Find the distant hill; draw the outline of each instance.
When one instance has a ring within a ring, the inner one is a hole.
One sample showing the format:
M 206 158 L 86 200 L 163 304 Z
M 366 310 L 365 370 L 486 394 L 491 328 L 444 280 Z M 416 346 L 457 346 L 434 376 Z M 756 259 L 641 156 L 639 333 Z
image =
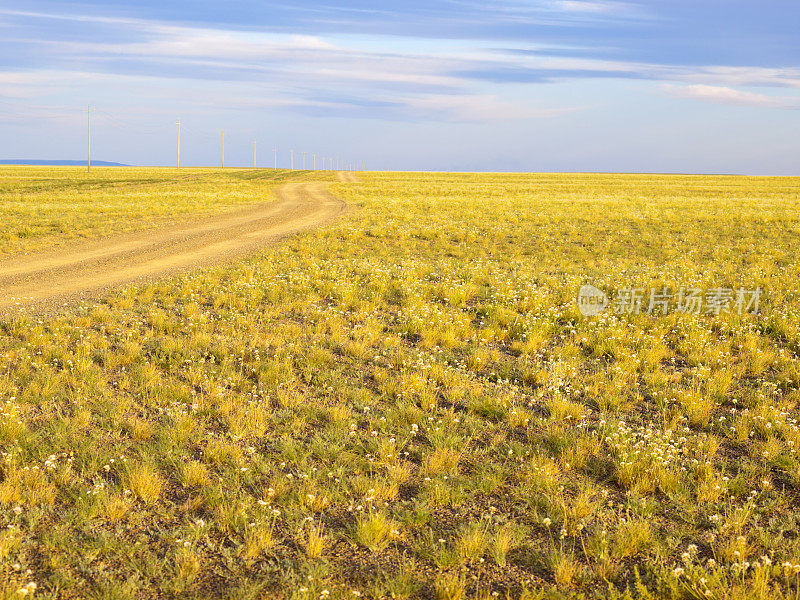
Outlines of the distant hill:
M 0 165 L 20 165 L 43 166 L 82 166 L 86 165 L 86 161 L 74 160 L 36 160 L 18 159 L 4 160 L 0 159 Z M 130 166 L 125 164 L 113 162 L 92 160 L 92 166 Z

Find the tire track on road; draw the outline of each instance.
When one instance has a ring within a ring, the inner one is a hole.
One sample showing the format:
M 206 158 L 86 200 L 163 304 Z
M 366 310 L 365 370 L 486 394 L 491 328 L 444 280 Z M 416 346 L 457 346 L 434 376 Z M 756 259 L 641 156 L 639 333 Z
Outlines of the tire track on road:
M 54 309 L 71 302 L 92 298 L 105 291 L 133 283 L 142 282 L 224 262 L 253 252 L 289 235 L 324 224 L 341 215 L 346 209 L 346 204 L 328 192 L 322 183 L 292 182 L 283 185 L 276 190 L 277 201 L 257 205 L 213 217 L 154 230 L 119 235 L 83 242 L 69 247 L 18 257 L 0 262 L 0 313 Z

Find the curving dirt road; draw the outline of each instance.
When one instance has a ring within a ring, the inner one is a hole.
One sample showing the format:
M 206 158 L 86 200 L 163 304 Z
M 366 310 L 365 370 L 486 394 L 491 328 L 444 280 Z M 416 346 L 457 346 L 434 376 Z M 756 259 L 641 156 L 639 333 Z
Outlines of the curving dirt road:
M 219 263 L 254 251 L 293 233 L 326 223 L 344 212 L 346 204 L 326 191 L 324 184 L 293 182 L 276 189 L 277 201 L 249 207 L 233 212 L 161 229 L 118 235 L 80 243 L 73 246 L 15 258 L 0 262 L 0 313 L 54 309 L 74 301 L 95 296 L 104 290 L 186 271 L 190 269 Z

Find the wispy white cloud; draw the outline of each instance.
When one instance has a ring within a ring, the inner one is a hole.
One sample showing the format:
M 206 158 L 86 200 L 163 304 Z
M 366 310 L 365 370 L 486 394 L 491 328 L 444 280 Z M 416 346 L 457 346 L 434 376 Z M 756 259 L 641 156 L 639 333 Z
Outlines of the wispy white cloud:
M 660 87 L 671 95 L 683 98 L 692 99 L 718 104 L 767 108 L 800 109 L 800 97 L 774 96 L 754 92 L 739 90 L 729 87 L 697 84 L 684 86 L 669 84 L 665 84 Z
M 401 83 L 412 85 L 465 86 L 472 77 L 453 74 L 461 72 L 516 69 L 522 73 L 539 74 L 549 77 L 613 76 L 708 85 L 735 86 L 771 86 L 800 88 L 800 68 L 771 68 L 704 65 L 691 66 L 551 56 L 549 47 L 532 44 L 503 51 L 494 50 L 492 43 L 469 40 L 436 40 L 403 38 L 401 44 L 394 38 L 388 51 L 381 36 L 330 37 L 168 25 L 138 20 L 114 20 L 118 24 L 123 23 L 139 34 L 139 39 L 122 42 L 61 42 L 41 40 L 41 45 L 53 45 L 53 50 L 82 61 L 107 61 L 114 58 L 166 61 L 176 64 L 219 66 L 260 71 L 267 68 L 285 71 L 296 70 L 306 75 L 310 72 L 329 78 Z
M 96 74 L 84 72 L 75 72 L 48 69 L 44 70 L 10 71 L 0 71 L 0 98 L 33 99 L 46 96 L 53 92 L 73 87 L 81 82 L 95 81 L 100 77 Z
M 149 28 L 147 35 L 148 39 L 134 42 L 97 44 L 87 43 L 78 44 L 74 43 L 65 45 L 67 50 L 82 50 L 94 54 L 126 56 L 187 58 L 210 57 L 217 59 L 237 59 L 241 60 L 279 58 L 293 52 L 306 52 L 337 51 L 336 46 L 316 36 L 287 34 L 260 34 L 218 29 L 203 29 L 162 25 Z
M 544 109 L 508 101 L 496 95 L 487 94 L 458 96 L 429 94 L 409 97 L 404 99 L 403 103 L 410 115 L 415 117 L 437 115 L 446 120 L 457 121 L 510 121 L 524 119 L 535 119 L 556 117 L 581 109 L 571 108 Z
M 8 9 L 0 8 L 0 15 L 5 15 L 11 17 L 25 17 L 37 19 L 43 19 L 106 24 L 131 25 L 145 25 L 153 22 L 145 19 L 118 17 L 112 17 L 101 15 L 93 15 L 70 13 L 57 13 L 38 11 Z
M 547 117 L 579 108 L 532 108 L 520 98 L 523 94 L 505 93 L 527 83 L 573 78 L 612 77 L 660 82 L 671 95 L 720 103 L 776 108 L 793 107 L 794 99 L 769 96 L 735 88 L 768 86 L 800 89 L 800 68 L 668 65 L 644 62 L 556 56 L 546 44 L 529 43 L 499 51 L 491 40 L 439 39 L 406 37 L 309 35 L 205 26 L 176 25 L 140 19 L 0 10 L 0 15 L 31 19 L 58 19 L 123 28 L 127 34 L 114 41 L 103 35 L 102 41 L 33 40 L 61 69 L 0 72 L 0 96 L 35 98 L 92 78 L 108 78 L 111 71 L 118 80 L 137 81 L 145 74 L 151 85 L 166 87 L 165 81 L 216 81 L 218 86 L 251 84 L 254 93 L 264 95 L 264 106 L 307 109 L 313 107 L 337 109 L 359 103 L 385 107 L 386 112 L 402 111 L 417 118 L 426 114 L 432 119 L 485 121 Z M 500 2 L 498 7 L 511 13 L 517 11 L 611 14 L 629 14 L 631 4 L 609 0 L 543 0 L 531 3 Z M 485 83 L 501 72 L 514 72 L 518 79 L 494 85 L 488 94 Z
M 711 85 L 754 87 L 783 87 L 800 89 L 800 68 L 793 67 L 777 68 L 722 66 L 707 66 L 692 70 L 685 70 L 685 80 Z
M 485 23 L 487 17 L 486 12 L 490 12 L 493 21 L 546 25 L 555 25 L 565 27 L 576 26 L 584 26 L 588 23 L 609 22 L 620 20 L 641 20 L 650 18 L 650 14 L 639 5 L 619 0 L 495 0 L 491 2 L 480 2 L 476 0 L 459 0 L 458 7 L 468 9 L 472 19 L 482 18 Z M 462 11 L 454 11 L 454 19 L 463 19 Z
M 519 55 L 505 54 L 496 58 L 496 64 L 501 67 L 503 63 L 543 74 L 551 73 L 558 77 L 583 77 L 597 75 L 641 79 L 662 82 L 676 82 L 688 84 L 711 85 L 734 87 L 780 87 L 800 89 L 800 68 L 788 67 L 784 68 L 736 67 L 709 65 L 686 66 L 630 61 L 615 61 L 589 58 L 549 57 L 546 52 Z
M 620 2 L 593 0 L 560 0 L 555 3 L 555 6 L 562 10 L 569 12 L 574 12 L 604 14 L 626 12 L 630 11 L 630 5 Z

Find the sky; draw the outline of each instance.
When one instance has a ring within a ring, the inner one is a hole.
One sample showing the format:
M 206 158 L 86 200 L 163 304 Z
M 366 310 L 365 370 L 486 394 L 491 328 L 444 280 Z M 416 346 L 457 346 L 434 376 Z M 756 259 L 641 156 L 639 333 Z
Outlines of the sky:
M 293 149 L 296 167 L 322 166 L 322 157 L 375 170 L 684 172 L 800 175 L 800 7 L 795 0 L 383 0 L 264 1 L 172 0 L 98 1 L 1 0 L 0 5 L 0 159 L 80 159 L 87 154 L 87 106 L 92 105 L 92 157 L 138 165 L 174 165 L 177 159 L 177 121 L 181 120 L 181 164 L 220 165 L 223 130 L 226 166 L 252 166 L 255 140 L 257 166 L 271 166 L 288 167 Z

